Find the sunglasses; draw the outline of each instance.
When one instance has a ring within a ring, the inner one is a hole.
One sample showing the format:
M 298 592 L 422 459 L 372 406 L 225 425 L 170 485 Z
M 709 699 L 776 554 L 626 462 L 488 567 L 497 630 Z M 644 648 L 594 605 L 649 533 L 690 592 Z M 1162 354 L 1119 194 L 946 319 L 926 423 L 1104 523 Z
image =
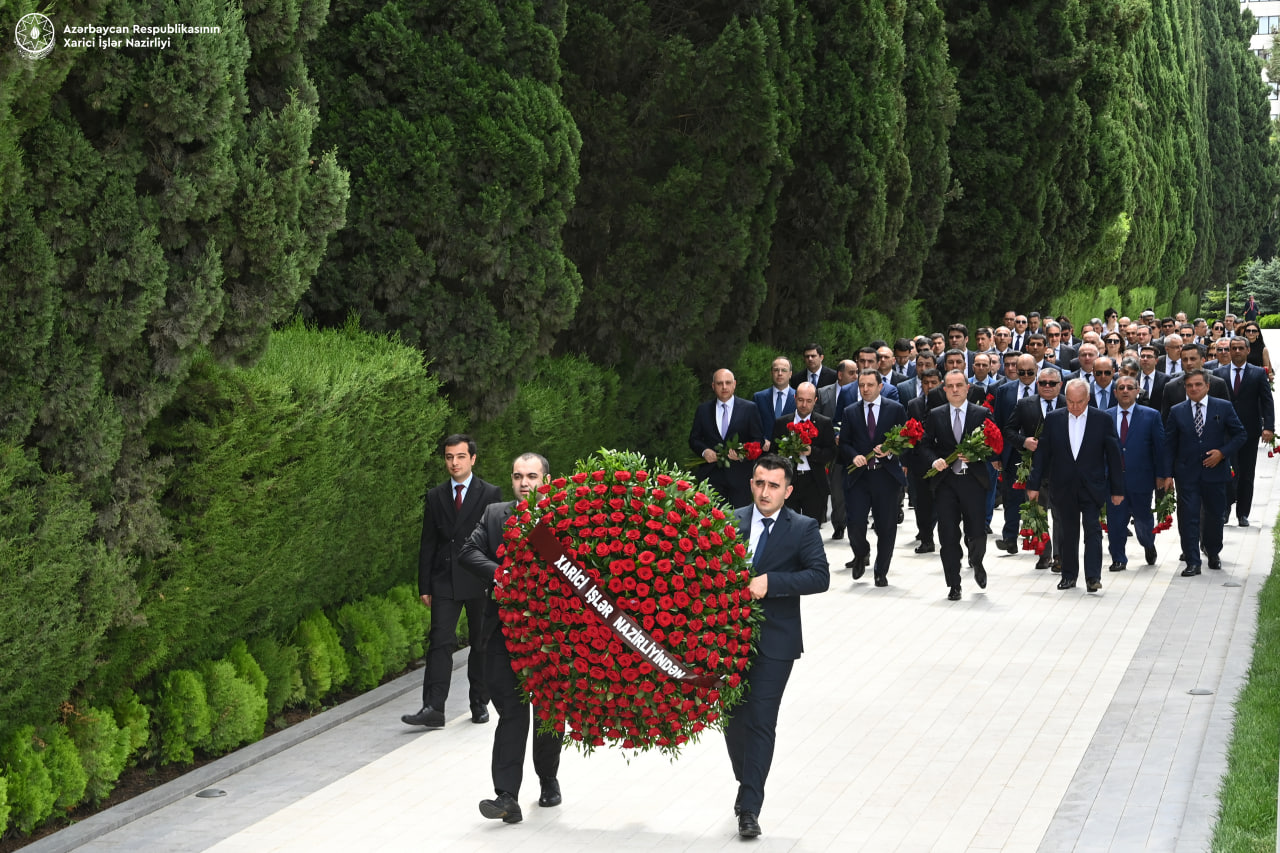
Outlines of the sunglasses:
M 1095 370 L 1094 373 L 1099 376 L 1110 376 L 1114 375 L 1114 370 Z
M 1118 338 L 1109 338 L 1105 340 L 1107 344 L 1120 344 L 1121 340 Z
M 1023 377 L 1032 377 L 1038 374 L 1038 370 L 1033 369 L 1031 370 L 1020 370 L 1022 369 L 1016 371 L 1017 375 Z
M 1041 387 L 1054 387 L 1059 385 L 1062 383 L 1060 381 L 1052 380 L 1038 380 L 1037 384 Z
M 1250 328 L 1244 331 L 1248 334 L 1259 334 L 1260 330 L 1258 329 Z

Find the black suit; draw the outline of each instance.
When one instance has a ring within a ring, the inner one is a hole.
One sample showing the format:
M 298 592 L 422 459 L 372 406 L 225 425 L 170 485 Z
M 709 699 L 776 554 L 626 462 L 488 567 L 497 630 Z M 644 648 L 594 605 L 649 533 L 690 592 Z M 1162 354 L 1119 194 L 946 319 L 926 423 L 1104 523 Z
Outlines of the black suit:
M 509 793 L 518 799 L 523 776 L 525 748 L 528 741 L 532 712 L 513 670 L 509 653 L 501 628 L 498 605 L 489 594 L 485 618 L 485 671 L 486 683 L 499 720 L 495 729 L 491 771 L 496 794 Z M 503 528 L 517 503 L 511 502 L 490 504 L 485 510 L 480 521 L 459 552 L 459 565 L 485 582 L 487 591 L 492 591 L 495 570 L 500 566 L 496 550 L 503 542 Z M 540 780 L 553 780 L 557 776 L 562 742 L 558 736 L 539 733 L 535 731 L 533 742 L 533 765 Z
M 861 400 L 843 410 L 838 461 L 845 470 L 845 500 L 849 540 L 856 558 L 868 559 L 870 550 L 866 535 L 868 511 L 872 516 L 877 539 L 877 551 L 874 567 L 875 577 L 886 577 L 895 540 L 901 489 L 907 484 L 898 457 L 876 458 L 873 449 L 884 441 L 889 430 L 907 423 L 906 410 L 896 402 L 879 397 L 873 434 L 867 431 L 866 403 Z M 868 464 L 849 473 L 849 467 L 857 456 L 865 456 Z
M 1150 376 L 1140 372 L 1137 378 L 1139 389 L 1148 396 L 1148 401 L 1141 404 L 1162 412 L 1163 391 L 1169 379 L 1168 375 L 1158 371 L 1154 371 Z
M 918 449 L 913 449 L 906 452 L 902 460 L 907 468 L 908 484 L 917 525 L 917 537 L 922 545 L 932 545 L 934 540 L 934 530 L 937 523 L 932 485 L 922 479 L 928 467 Z M 908 401 L 906 407 L 908 419 L 915 419 L 923 426 L 930 408 L 928 400 L 925 396 L 918 396 Z
M 1078 578 L 1080 565 L 1079 550 L 1080 529 L 1083 525 L 1085 546 L 1084 568 L 1087 582 L 1100 582 L 1103 549 L 1100 513 L 1110 497 L 1125 495 L 1122 455 L 1112 415 L 1093 407 L 1087 407 L 1084 414 L 1085 427 L 1078 454 L 1073 455 L 1069 435 L 1069 409 L 1056 409 L 1046 417 L 1027 485 L 1028 491 L 1038 491 L 1045 481 L 1052 483 L 1051 505 L 1054 509 L 1054 526 L 1059 539 L 1063 582 L 1075 583 Z
M 942 560 L 947 586 L 956 589 L 960 588 L 961 540 L 961 523 L 964 528 L 964 539 L 968 546 L 970 558 L 975 567 L 982 565 L 986 545 L 985 526 L 986 497 L 990 482 L 986 463 L 974 462 L 967 466 L 961 475 L 951 468 L 932 476 Z M 925 435 L 916 448 L 927 467 L 955 451 L 958 443 L 953 435 L 952 406 L 948 403 L 931 410 L 924 422 Z M 966 403 L 961 436 L 966 436 L 983 425 L 989 414 L 982 406 Z
M 725 728 L 725 738 L 735 778 L 739 783 L 737 803 L 743 813 L 759 814 L 764 798 L 764 787 L 773 756 L 780 703 L 795 660 L 804 652 L 799 596 L 824 592 L 829 588 L 829 568 L 817 522 L 784 508 L 779 511 L 765 546 L 753 558 L 753 576 L 768 576 L 768 594 L 756 603 L 764 617 L 757 647 L 746 676 L 748 688 L 743 703 L 734 710 Z M 734 510 L 743 539 L 750 540 L 757 511 L 753 504 Z
M 1226 383 L 1238 416 L 1244 427 L 1247 440 L 1231 463 L 1238 475 L 1233 482 L 1236 488 L 1235 497 L 1237 515 L 1247 517 L 1251 510 L 1257 459 L 1257 446 L 1263 431 L 1274 432 L 1275 424 L 1273 396 L 1264 369 L 1246 363 L 1240 377 L 1239 392 L 1235 390 L 1235 365 L 1229 364 L 1220 368 L 1214 373 Z
M 830 519 L 833 530 L 843 530 L 845 523 L 845 514 L 843 488 L 843 473 L 838 465 L 832 464 L 828 466 L 828 487 L 831 505 Z M 837 382 L 819 389 L 814 411 L 834 421 L 836 414 L 841 388 Z M 856 388 L 856 383 L 849 383 Z
M 432 617 L 424 673 L 423 704 L 443 713 L 450 686 L 453 655 L 457 648 L 457 625 L 462 610 L 467 612 L 469 652 L 468 658 L 469 701 L 473 708 L 488 704 L 483 672 L 483 621 L 485 585 L 458 565 L 457 557 L 462 544 L 476 527 L 486 506 L 501 500 L 501 490 L 473 475 L 460 511 L 455 510 L 455 484 L 451 479 L 427 492 L 420 544 L 418 583 L 420 594 L 432 596 Z
M 821 521 L 829 492 L 829 484 L 827 468 L 836 455 L 835 431 L 831 420 L 815 412 L 809 418 L 819 431 L 811 446 L 811 452 L 808 458 L 810 471 L 794 471 L 793 492 L 785 503 L 789 508 L 806 516 Z M 799 416 L 794 413 L 776 419 L 773 425 L 773 434 L 777 439 L 787 434 L 787 425 L 798 420 Z
M 1011 489 L 1016 477 L 1016 467 L 1020 464 L 1026 438 L 1038 438 L 1038 432 L 1042 430 L 1044 418 L 1044 404 L 1039 394 L 1018 400 L 1006 424 L 1004 433 L 1006 445 L 1010 450 L 1007 463 L 1006 475 Z M 1042 483 L 1037 503 L 1046 508 L 1051 506 L 1049 497 L 1051 485 L 1047 480 Z M 1053 410 L 1065 408 L 1065 396 L 1060 393 L 1053 403 Z M 1051 537 L 1050 555 L 1056 555 L 1060 548 L 1057 535 Z M 1056 525 L 1051 525 L 1051 531 L 1056 533 Z M 1023 490 L 1016 490 L 1023 495 Z M 1046 560 L 1048 555 L 1042 555 Z
M 722 439 L 720 430 L 721 412 L 719 399 L 704 402 L 698 406 L 688 442 L 692 451 L 700 457 L 708 449 L 714 450 L 723 440 L 736 438 L 741 442 L 763 442 L 763 428 L 757 407 L 754 402 L 734 396 L 727 432 Z M 745 458 L 730 463 L 726 469 L 720 462 L 698 466 L 695 475 L 701 480 L 706 480 L 731 507 L 741 506 L 751 502 L 749 483 L 752 466 Z
M 820 368 L 818 381 L 816 387 L 821 388 L 836 383 L 837 379 L 837 372 L 833 369 L 824 365 Z M 790 384 L 793 389 L 798 387 L 802 383 L 811 380 L 807 367 L 794 371 L 791 379 Z

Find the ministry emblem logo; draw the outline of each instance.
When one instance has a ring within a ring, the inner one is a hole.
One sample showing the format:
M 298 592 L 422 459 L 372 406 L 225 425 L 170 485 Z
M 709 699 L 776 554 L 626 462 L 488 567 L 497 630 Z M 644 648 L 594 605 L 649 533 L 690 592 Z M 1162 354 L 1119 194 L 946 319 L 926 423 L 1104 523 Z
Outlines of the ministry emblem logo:
M 56 36 L 54 25 L 48 17 L 39 13 L 29 13 L 21 18 L 15 28 L 15 41 L 22 55 L 29 59 L 39 59 L 49 54 L 54 47 Z

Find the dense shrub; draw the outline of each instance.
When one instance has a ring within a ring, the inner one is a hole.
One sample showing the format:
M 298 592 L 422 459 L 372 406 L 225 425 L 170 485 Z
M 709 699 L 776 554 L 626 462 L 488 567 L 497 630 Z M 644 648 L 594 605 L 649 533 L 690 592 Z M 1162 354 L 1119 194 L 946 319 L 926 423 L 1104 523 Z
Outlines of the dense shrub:
M 8 784 L 4 775 L 0 773 L 0 836 L 3 836 L 8 827 L 9 822 L 10 810 L 8 795 Z
M 256 741 L 263 736 L 267 715 L 264 678 L 261 692 L 254 684 L 238 675 L 235 666 L 228 658 L 208 663 L 200 669 L 204 679 L 210 716 L 210 730 L 207 738 L 198 745 L 212 754 L 223 754 L 242 744 Z
M 56 798 L 53 807 L 54 812 L 69 810 L 82 800 L 85 794 L 89 779 L 79 753 L 65 726 L 57 723 L 40 729 L 37 736 L 45 744 L 39 756 L 49 775 L 53 791 Z
M 351 671 L 352 685 L 358 690 L 367 690 L 377 685 L 387 671 L 390 656 L 389 638 L 382 629 L 376 614 L 366 599 L 343 606 L 337 613 L 337 621 Z
M 162 680 L 157 711 L 161 763 L 191 763 L 194 759 L 194 749 L 209 738 L 211 726 L 211 715 L 204 682 L 199 673 L 191 670 L 180 669 L 169 672 Z
M 269 716 L 275 716 L 287 705 L 302 701 L 305 694 L 304 685 L 300 668 L 298 650 L 295 646 L 281 643 L 270 637 L 258 637 L 248 642 L 248 650 L 263 671 L 267 682 L 265 694 Z
M 0 746 L 0 754 L 3 758 L 3 774 L 8 784 L 7 796 L 12 824 L 21 832 L 27 833 L 51 814 L 58 797 L 49 774 L 40 756 L 34 726 L 26 725 L 15 728 Z
M 426 637 L 430 627 L 431 611 L 423 605 L 415 587 L 404 583 L 388 591 L 386 598 L 393 608 L 405 633 L 407 642 L 406 657 L 408 661 L 418 660 L 425 654 Z
M 89 674 L 102 650 L 101 641 L 108 626 L 121 618 L 133 605 L 127 562 L 87 538 L 94 521 L 89 502 L 80 497 L 68 477 L 45 475 L 30 454 L 12 446 L 0 445 L 0 588 L 5 592 L 0 597 L 0 733 L 23 724 L 44 725 L 55 719 L 59 705 L 69 697 L 72 686 Z M 28 812 L 20 810 L 13 819 L 27 821 Z
M 317 610 L 305 617 L 298 625 L 293 636 L 293 643 L 298 647 L 300 667 L 304 688 L 304 698 L 309 705 L 316 706 L 330 692 L 346 684 L 350 677 L 349 667 L 339 636 L 323 612 Z
M 117 726 L 128 735 L 129 752 L 131 756 L 145 746 L 149 738 L 151 715 L 150 711 L 133 691 L 129 689 L 115 705 L 114 714 Z
M 99 802 L 108 796 L 127 764 L 136 738 L 136 732 L 119 726 L 113 713 L 109 710 L 85 705 L 68 717 L 67 726 L 79 752 L 79 756 L 87 776 L 86 796 L 94 802 Z
M 174 550 L 144 564 L 139 574 L 143 604 L 138 618 L 114 634 L 110 658 L 98 682 L 111 695 L 157 671 L 223 655 L 231 638 L 286 634 L 311 609 L 336 605 L 402 582 L 416 563 L 422 508 L 422 472 L 432 439 L 442 431 L 447 411 L 416 350 L 354 329 L 316 332 L 295 325 L 272 336 L 267 352 L 253 369 L 239 371 L 203 357 L 194 364 L 191 377 L 154 434 L 156 449 L 175 459 L 165 502 L 179 544 Z

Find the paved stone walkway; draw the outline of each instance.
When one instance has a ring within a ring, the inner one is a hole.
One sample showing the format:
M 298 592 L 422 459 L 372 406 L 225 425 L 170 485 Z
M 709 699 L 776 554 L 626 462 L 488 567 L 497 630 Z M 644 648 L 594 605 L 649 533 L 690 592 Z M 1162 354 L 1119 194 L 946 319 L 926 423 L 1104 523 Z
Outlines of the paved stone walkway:
M 765 834 L 750 846 L 760 851 L 1196 851 L 1208 849 L 1236 696 L 1249 663 L 1258 588 L 1271 570 L 1273 520 L 1280 505 L 1276 460 L 1259 459 L 1253 528 L 1227 527 L 1223 571 L 1179 578 L 1177 528 L 1158 535 L 1159 563 L 1149 569 L 1131 538 L 1129 572 L 1104 574 L 1101 594 L 1055 590 L 1057 575 L 1035 571 L 1033 555 L 988 555 L 989 587 L 982 593 L 966 571 L 963 601 L 949 603 L 937 555 L 916 556 L 909 541 L 899 541 L 886 590 L 849 577 L 847 541 L 826 543 L 834 572 L 830 592 L 803 601 L 807 652 L 794 671 L 779 721 L 778 750 L 760 820 Z M 735 788 L 721 736 L 711 732 L 674 763 L 658 756 L 565 753 L 561 770 L 564 806 L 540 810 L 531 770 L 521 797 L 526 820 L 515 827 L 481 819 L 476 802 L 491 795 L 488 767 L 493 725 L 474 726 L 465 709 L 465 673 L 455 669 L 449 725 L 435 732 L 404 727 L 398 715 L 417 709 L 421 681 L 416 673 L 33 845 L 28 850 L 157 851 L 554 851 L 740 849 L 732 807 Z M 205 787 L 227 793 L 211 800 L 191 796 Z

